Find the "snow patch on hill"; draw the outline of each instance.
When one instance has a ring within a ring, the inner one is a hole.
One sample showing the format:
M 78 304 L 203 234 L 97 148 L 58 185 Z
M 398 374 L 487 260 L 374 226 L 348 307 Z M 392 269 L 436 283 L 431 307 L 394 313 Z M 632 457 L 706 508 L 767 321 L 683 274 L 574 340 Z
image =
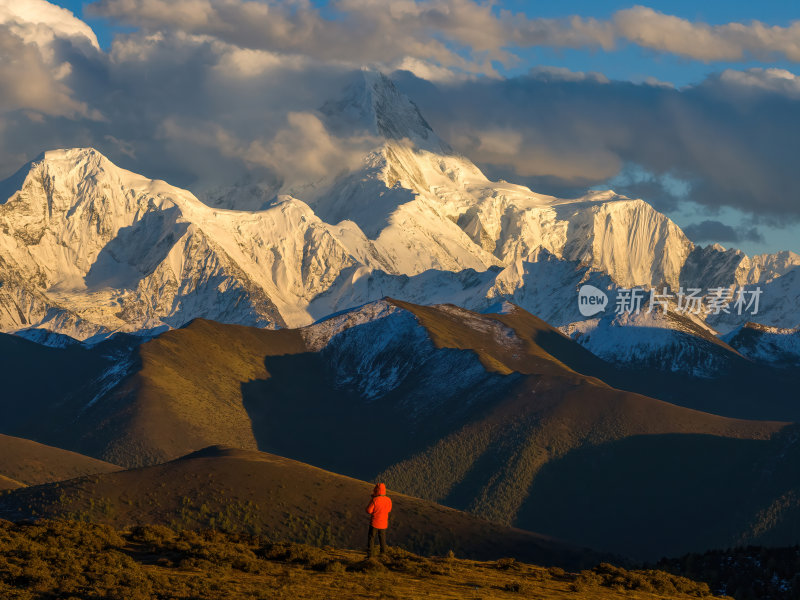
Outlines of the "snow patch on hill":
M 755 361 L 786 367 L 800 367 L 800 328 L 780 328 L 761 325 L 754 323 L 748 323 L 721 338 L 742 354 Z

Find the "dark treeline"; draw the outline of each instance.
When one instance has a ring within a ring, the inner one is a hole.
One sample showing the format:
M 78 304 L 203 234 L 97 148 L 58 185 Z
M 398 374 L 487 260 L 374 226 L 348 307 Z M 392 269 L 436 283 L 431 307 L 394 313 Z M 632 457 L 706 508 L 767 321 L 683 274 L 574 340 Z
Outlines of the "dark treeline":
M 676 559 L 661 559 L 656 568 L 708 583 L 713 592 L 730 596 L 738 600 L 793 600 L 800 599 L 800 546 L 780 548 L 767 548 L 755 546 L 750 546 L 733 549 L 712 551 L 701 554 L 688 554 Z

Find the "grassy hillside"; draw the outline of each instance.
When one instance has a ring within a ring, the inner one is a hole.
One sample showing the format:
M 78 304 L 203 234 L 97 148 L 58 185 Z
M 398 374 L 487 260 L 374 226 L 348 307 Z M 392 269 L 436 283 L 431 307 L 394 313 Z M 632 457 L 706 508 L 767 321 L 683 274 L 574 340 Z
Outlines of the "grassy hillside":
M 659 571 L 628 571 L 606 564 L 578 573 L 530 565 L 506 558 L 490 562 L 477 562 L 453 557 L 425 558 L 395 547 L 381 560 L 365 560 L 363 553 L 328 546 L 323 549 L 256 536 L 227 535 L 216 532 L 177 531 L 163 527 L 140 527 L 125 531 L 86 523 L 41 521 L 33 525 L 17 525 L 0 521 L 0 595 L 5 598 L 31 600 L 45 597 L 144 600 L 159 598 L 181 600 L 308 599 L 350 598 L 421 599 L 440 600 L 537 598 L 581 600 L 671 600 L 712 597 L 707 585 Z
M 794 401 L 800 376 L 800 369 L 776 368 L 756 363 L 744 357 L 731 347 L 680 315 L 670 314 L 670 318 L 680 322 L 681 329 L 695 336 L 692 350 L 700 363 L 711 359 L 728 367 L 715 377 L 701 377 L 662 369 L 664 365 L 626 367 L 609 364 L 568 338 L 539 318 L 519 308 L 505 314 L 487 315 L 510 327 L 532 353 L 541 349 L 581 374 L 599 379 L 612 387 L 637 393 L 689 408 L 735 418 L 788 421 L 800 421 L 800 404 Z
M 63 480 L 90 474 L 111 472 L 120 469 L 117 466 L 69 451 L 41 444 L 28 440 L 0 434 L 0 475 L 21 485 L 35 485 Z
M 7 490 L 16 489 L 24 486 L 25 485 L 8 477 L 0 475 L 0 491 Z
M 264 330 L 197 319 L 182 329 L 167 332 L 139 346 L 136 351 L 139 368 L 96 406 L 85 413 L 84 420 L 94 424 L 78 443 L 81 451 L 124 466 L 138 466 L 163 462 L 213 444 L 225 444 L 243 448 L 257 448 L 250 419 L 242 404 L 241 386 L 249 381 L 269 377 L 264 365 L 264 357 L 304 351 L 301 335 L 295 330 Z
M 577 450 L 545 465 L 534 481 L 535 491 L 520 511 L 516 524 L 602 548 L 624 548 L 631 554 L 651 559 L 715 547 L 727 547 L 737 542 L 748 527 L 748 521 L 760 510 L 760 498 L 780 495 L 780 478 L 765 477 L 764 470 L 775 450 L 774 444 L 761 440 L 748 440 L 702 435 L 668 435 L 633 436 L 596 447 Z M 651 542 L 654 537 L 660 541 L 656 549 Z
M 502 315 L 482 315 L 447 305 L 426 307 L 390 300 L 377 318 L 337 317 L 304 330 L 267 331 L 200 320 L 137 346 L 129 359 L 131 372 L 90 405 L 84 399 L 64 401 L 56 412 L 62 415 L 73 406 L 70 427 L 53 428 L 64 440 L 63 446 L 128 467 L 156 464 L 213 444 L 263 450 L 364 480 L 385 479 L 393 489 L 528 530 L 543 530 L 581 545 L 648 558 L 733 543 L 761 523 L 779 522 L 790 490 L 772 467 L 776 464 L 797 465 L 782 454 L 788 435 L 784 422 L 736 420 L 679 406 L 608 385 L 621 373 L 521 308 Z M 749 476 L 760 478 L 758 486 L 746 486 L 740 506 L 714 505 L 721 492 L 741 484 L 727 466 L 729 447 Z M 689 527 L 685 516 L 695 505 L 711 511 L 720 527 Z M 681 494 L 665 493 L 661 472 L 670 472 Z M 652 512 L 642 511 L 638 498 L 647 498 Z M 654 520 L 647 536 L 640 535 L 650 516 Z M 724 388 L 711 403 L 725 404 Z M 617 481 L 615 489 L 608 493 L 606 481 Z M 561 509 L 567 506 L 574 510 L 574 519 Z
M 124 527 L 139 524 L 160 524 L 178 528 L 211 527 L 225 531 L 264 535 L 275 539 L 358 548 L 365 547 L 369 518 L 364 510 L 370 499 L 373 484 L 335 474 L 298 462 L 256 451 L 213 447 L 163 465 L 91 476 L 59 483 L 7 492 L 0 497 L 0 513 L 6 518 L 72 518 Z M 513 556 L 544 564 L 576 567 L 597 561 L 598 555 L 527 532 L 488 522 L 469 514 L 389 490 L 394 504 L 389 535 L 390 543 L 418 552 L 442 554 L 452 550 L 463 556 L 482 558 Z
M 386 469 L 378 476 L 400 490 L 523 528 L 567 537 L 574 542 L 640 557 L 657 558 L 664 554 L 733 543 L 764 498 L 778 492 L 779 485 L 761 487 L 744 502 L 719 495 L 737 485 L 742 472 L 755 477 L 783 447 L 774 436 L 786 426 L 782 423 L 743 421 L 703 413 L 609 387 L 601 380 L 578 373 L 575 369 L 599 369 L 597 359 L 524 310 L 491 317 L 514 329 L 515 338 L 498 338 L 497 332 L 473 322 L 487 319 L 453 307 L 420 307 L 404 304 L 427 327 L 435 344 L 442 347 L 473 348 L 487 368 L 526 374 L 504 397 L 479 416 L 414 455 Z M 699 526 L 693 515 L 714 515 L 713 526 Z

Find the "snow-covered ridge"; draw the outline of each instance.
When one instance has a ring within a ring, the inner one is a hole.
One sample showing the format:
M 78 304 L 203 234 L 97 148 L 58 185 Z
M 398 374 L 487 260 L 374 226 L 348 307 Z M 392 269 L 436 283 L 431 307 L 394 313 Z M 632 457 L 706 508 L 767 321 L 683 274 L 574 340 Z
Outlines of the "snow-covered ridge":
M 487 397 L 500 386 L 509 384 L 511 380 L 487 370 L 473 351 L 437 347 L 428 331 L 413 312 L 400 307 L 388 300 L 379 300 L 330 317 L 300 330 L 308 350 L 321 353 L 334 389 L 352 392 L 366 402 L 383 401 L 397 390 L 402 390 L 402 395 L 394 397 L 402 402 L 403 410 L 416 417 L 420 418 L 446 402 L 457 398 L 457 410 L 462 411 L 479 398 Z M 464 325 L 471 329 L 476 327 L 495 336 L 500 342 L 521 344 L 512 331 L 496 321 L 475 315 L 454 307 L 439 305 L 438 309 L 445 312 L 454 312 L 471 320 Z
M 772 327 L 749 322 L 723 336 L 724 340 L 742 354 L 753 360 L 786 367 L 800 367 L 800 327 L 790 328 L 784 328 Z
M 714 377 L 729 371 L 739 356 L 703 328 L 702 324 L 684 317 L 654 312 L 627 313 L 575 322 L 561 328 L 564 333 L 596 355 L 612 363 L 686 373 L 699 377 Z

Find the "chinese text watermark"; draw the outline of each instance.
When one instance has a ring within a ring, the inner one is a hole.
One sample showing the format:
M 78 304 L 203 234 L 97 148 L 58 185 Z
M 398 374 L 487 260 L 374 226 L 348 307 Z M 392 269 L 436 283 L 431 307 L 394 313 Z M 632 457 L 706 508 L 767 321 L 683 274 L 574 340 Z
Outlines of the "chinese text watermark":
M 700 288 L 680 288 L 677 292 L 665 287 L 660 290 L 654 289 L 635 288 L 617 288 L 614 306 L 614 314 L 631 313 L 637 314 L 641 312 L 651 313 L 660 307 L 664 315 L 671 310 L 679 314 L 711 315 L 728 314 L 758 314 L 760 297 L 763 292 L 759 286 L 752 289 L 716 287 L 704 291 Z M 603 290 L 587 284 L 579 289 L 578 306 L 581 314 L 588 317 L 604 311 L 609 304 L 608 296 Z

